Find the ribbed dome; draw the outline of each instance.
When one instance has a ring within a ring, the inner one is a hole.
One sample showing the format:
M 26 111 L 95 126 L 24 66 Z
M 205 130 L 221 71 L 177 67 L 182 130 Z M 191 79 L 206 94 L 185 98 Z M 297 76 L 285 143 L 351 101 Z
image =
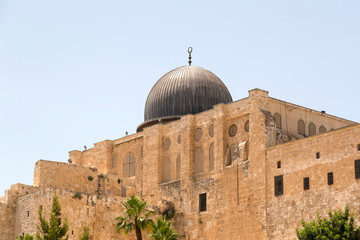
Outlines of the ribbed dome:
M 221 80 L 213 73 L 203 68 L 196 66 L 183 66 L 170 71 L 158 80 L 151 90 L 148 96 L 145 107 L 144 118 L 145 122 L 141 125 L 143 125 L 147 122 L 153 122 L 154 120 L 174 118 L 175 119 L 187 114 L 195 114 L 210 109 L 216 104 L 232 102 L 232 98 L 227 88 Z

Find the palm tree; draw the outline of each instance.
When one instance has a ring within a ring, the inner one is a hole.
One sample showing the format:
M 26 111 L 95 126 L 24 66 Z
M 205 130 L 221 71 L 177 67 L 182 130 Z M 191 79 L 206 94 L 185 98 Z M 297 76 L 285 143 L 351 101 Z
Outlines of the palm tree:
M 154 212 L 152 211 L 146 210 L 147 202 L 143 200 L 140 200 L 137 196 L 132 196 L 124 202 L 120 203 L 125 207 L 124 216 L 116 217 L 117 224 L 116 224 L 118 233 L 119 232 L 124 229 L 125 234 L 135 229 L 136 236 L 137 240 L 142 240 L 142 234 L 141 230 L 145 230 L 152 221 L 149 217 Z
M 176 240 L 178 235 L 179 234 L 175 233 L 172 227 L 172 221 L 168 222 L 166 222 L 166 218 L 165 215 L 163 219 L 158 219 L 156 223 L 152 222 L 151 225 L 152 229 L 152 233 L 150 235 L 151 238 L 155 240 Z

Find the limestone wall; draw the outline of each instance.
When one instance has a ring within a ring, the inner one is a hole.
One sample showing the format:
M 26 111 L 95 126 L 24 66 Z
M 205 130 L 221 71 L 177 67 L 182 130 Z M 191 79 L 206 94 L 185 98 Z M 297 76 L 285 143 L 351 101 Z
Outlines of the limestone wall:
M 38 187 L 41 189 L 50 188 L 69 189 L 80 192 L 91 194 L 95 193 L 99 190 L 98 185 L 98 179 L 99 173 L 97 169 L 93 168 L 89 168 L 72 164 L 71 164 L 41 160 L 35 164 L 34 182 L 34 186 Z
M 108 197 L 104 197 L 97 195 L 82 194 L 81 197 L 74 197 L 74 192 L 66 190 L 59 190 L 48 188 L 22 197 L 17 200 L 17 206 L 15 232 L 15 237 L 23 233 L 29 233 L 33 234 L 37 231 L 36 226 L 38 226 L 38 210 L 41 205 L 43 209 L 43 216 L 48 219 L 54 194 L 58 195 L 61 208 L 63 222 L 66 218 L 68 219 L 69 227 L 68 235 L 70 240 L 78 239 L 83 230 L 83 226 L 87 225 L 90 229 L 91 239 L 107 239 L 112 240 L 119 239 L 123 239 L 124 235 L 116 233 L 115 222 L 116 224 L 115 217 L 119 216 L 123 211 L 120 202 L 126 198 Z M 12 238 L 0 238 L 5 240 L 14 239 Z
M 354 122 L 337 117 L 324 113 L 310 109 L 302 107 L 301 106 L 289 103 L 272 98 L 269 98 L 269 104 L 264 109 L 270 111 L 273 115 L 277 113 L 281 115 L 281 129 L 286 132 L 293 135 L 298 135 L 298 121 L 303 120 L 305 124 L 305 136 L 309 136 L 309 124 L 311 123 L 315 124 L 316 130 L 316 134 L 319 134 L 319 129 L 321 126 L 325 127 L 326 131 L 337 129 L 354 124 Z
M 295 236 L 295 227 L 299 227 L 301 218 L 303 218 L 307 221 L 314 219 L 317 211 L 323 216 L 327 215 L 328 211 L 336 209 L 344 208 L 347 203 L 358 217 L 358 221 L 360 221 L 360 204 L 358 200 L 360 197 L 360 183 L 358 179 L 355 179 L 354 160 L 360 159 L 360 152 L 357 145 L 360 144 L 360 125 L 355 125 L 323 134 L 269 148 L 266 155 L 267 167 L 267 230 L 269 239 L 293 239 Z M 284 195 L 274 196 L 274 176 L 283 175 L 284 187 Z M 306 176 L 310 178 L 310 189 L 304 191 L 303 180 Z M 333 172 L 334 183 L 328 186 L 327 174 Z M 281 161 L 281 166 L 279 169 L 277 161 Z M 319 153 L 319 158 L 317 158 L 317 153 Z

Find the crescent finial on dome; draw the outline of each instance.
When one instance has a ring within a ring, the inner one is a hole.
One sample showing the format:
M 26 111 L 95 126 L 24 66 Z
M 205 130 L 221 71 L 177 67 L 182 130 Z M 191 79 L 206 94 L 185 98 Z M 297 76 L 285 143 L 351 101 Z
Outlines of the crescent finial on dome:
M 190 67 L 192 62 L 191 59 L 192 58 L 191 55 L 193 49 L 191 46 L 188 48 L 189 57 L 189 61 L 188 62 Z

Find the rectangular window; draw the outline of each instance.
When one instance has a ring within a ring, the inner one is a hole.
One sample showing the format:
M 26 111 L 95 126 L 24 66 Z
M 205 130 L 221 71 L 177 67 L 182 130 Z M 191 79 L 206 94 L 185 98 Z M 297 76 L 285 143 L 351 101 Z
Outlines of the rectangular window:
M 310 187 L 309 177 L 305 177 L 303 180 L 303 184 L 304 190 L 308 190 Z
M 329 172 L 327 177 L 328 181 L 328 185 L 332 185 L 333 183 L 333 172 Z
M 206 211 L 207 209 L 206 203 L 207 199 L 206 196 L 207 194 L 205 193 L 201 193 L 203 194 L 199 194 L 199 212 Z
M 360 144 L 357 145 L 357 150 L 360 151 Z
M 316 154 L 316 158 L 319 159 L 320 157 L 320 152 L 317 152 Z
M 355 177 L 356 179 L 360 178 L 360 160 L 355 160 L 354 165 L 355 163 Z
M 278 161 L 277 164 L 277 168 L 281 168 L 281 161 Z
M 283 194 L 283 177 L 282 175 L 280 176 L 275 176 L 274 178 L 274 182 L 275 196 L 278 196 Z

